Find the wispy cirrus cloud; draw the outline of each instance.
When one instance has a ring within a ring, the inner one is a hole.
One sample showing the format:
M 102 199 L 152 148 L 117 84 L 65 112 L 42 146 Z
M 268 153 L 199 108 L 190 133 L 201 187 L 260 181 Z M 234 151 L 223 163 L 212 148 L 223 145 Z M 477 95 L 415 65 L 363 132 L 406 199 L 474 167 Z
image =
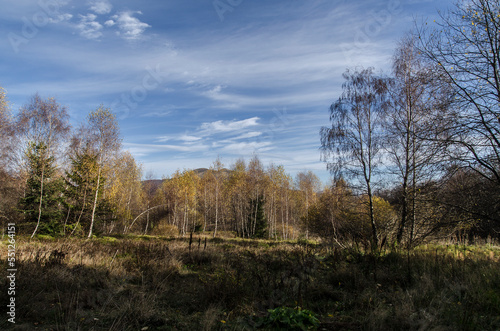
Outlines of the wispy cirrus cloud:
M 129 143 L 124 143 L 126 149 L 134 153 L 141 153 L 142 155 L 146 155 L 168 151 L 185 152 L 198 152 L 208 150 L 209 146 L 202 144 L 183 146 L 185 145 L 163 144 L 151 144 Z
M 160 146 L 168 146 L 173 149 L 176 145 L 177 151 L 183 151 L 190 152 L 200 150 L 207 152 L 210 150 L 216 150 L 233 155 L 242 155 L 246 154 L 250 151 L 261 153 L 274 149 L 272 141 L 259 139 L 263 132 L 252 130 L 256 127 L 261 126 L 259 117 L 252 117 L 241 120 L 222 120 L 210 122 L 205 122 L 198 126 L 194 131 L 181 134 L 177 136 L 172 135 L 156 137 L 156 142 L 161 143 L 169 142 L 169 145 L 157 145 Z
M 251 142 L 245 142 L 233 143 L 222 146 L 221 150 L 225 151 L 225 152 L 233 154 L 240 154 L 247 155 L 249 151 L 254 151 L 260 153 L 266 152 L 274 149 L 271 142 L 267 141 L 268 142 L 261 142 L 253 141 Z
M 141 117 L 156 117 L 160 118 L 170 116 L 172 113 L 172 111 L 168 110 L 164 111 L 154 111 L 146 113 L 141 115 Z
M 246 128 L 258 125 L 259 117 L 254 117 L 243 120 L 223 121 L 222 120 L 211 122 L 206 122 L 201 125 L 201 130 L 205 131 L 211 134 L 224 132 L 239 131 Z
M 258 137 L 262 135 L 262 132 L 250 131 L 251 132 L 244 133 L 238 136 L 232 138 L 232 140 L 240 140 L 253 138 Z
M 202 140 L 204 138 L 200 137 L 191 135 L 183 134 L 184 135 L 176 136 L 162 136 L 157 138 L 156 140 L 157 142 L 176 141 L 180 141 L 184 143 L 190 143 Z
M 0 11 L 3 35 L 14 33 L 30 42 L 22 44 L 24 51 L 0 62 L 9 94 L 18 105 L 24 101 L 27 93 L 38 91 L 48 96 L 55 95 L 79 117 L 100 103 L 112 105 L 115 100 L 126 100 L 118 105 L 131 111 L 120 122 L 125 141 L 136 156 L 140 156 L 146 168 L 151 164 L 158 164 L 158 174 L 167 174 L 173 166 L 180 167 L 207 166 L 219 154 L 226 161 L 258 152 L 265 164 L 272 162 L 284 163 L 288 171 L 325 168 L 319 160 L 319 127 L 328 124 L 328 107 L 341 91 L 342 73 L 347 66 L 358 65 L 387 68 L 395 41 L 411 20 L 412 15 L 435 12 L 435 6 L 452 0 L 434 2 L 426 12 L 418 0 L 398 1 L 308 1 L 289 6 L 287 1 L 258 1 L 235 9 L 221 25 L 210 1 L 202 4 L 178 1 L 142 1 L 86 0 L 81 2 L 62 0 L 20 0 L 11 3 Z M 404 9 L 402 15 L 382 16 L 396 2 Z M 24 16 L 40 31 L 25 37 Z M 61 23 L 46 28 L 35 24 L 45 14 L 48 23 Z M 39 4 L 58 3 L 57 10 L 44 11 Z M 0 51 L 9 57 L 11 45 L 0 43 Z M 161 66 L 154 81 L 145 68 L 155 68 Z M 278 114 L 273 110 L 287 107 L 289 113 Z M 145 88 L 156 82 L 158 86 L 153 89 Z M 70 32 L 75 32 L 76 38 L 68 38 Z M 141 41 L 141 47 L 135 47 L 135 41 Z M 105 41 L 95 44 L 86 40 Z M 362 34 L 370 38 L 356 38 Z

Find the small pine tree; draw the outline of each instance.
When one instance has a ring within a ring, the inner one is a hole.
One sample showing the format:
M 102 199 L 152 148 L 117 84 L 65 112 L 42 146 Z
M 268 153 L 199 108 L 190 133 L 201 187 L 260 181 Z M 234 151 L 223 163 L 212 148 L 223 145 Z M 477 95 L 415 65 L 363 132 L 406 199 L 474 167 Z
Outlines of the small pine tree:
M 20 201 L 20 210 L 25 214 L 25 219 L 28 223 L 37 224 L 38 232 L 52 235 L 60 233 L 61 228 L 62 208 L 62 200 L 63 182 L 61 178 L 56 176 L 55 158 L 48 153 L 46 144 L 42 143 L 30 143 L 26 152 L 27 167 L 28 173 L 25 196 Z
M 254 227 L 253 236 L 255 238 L 265 238 L 267 233 L 267 221 L 264 212 L 264 197 L 260 195 L 255 199 L 250 200 L 251 212 L 249 216 L 249 221 L 251 225 L 252 223 Z

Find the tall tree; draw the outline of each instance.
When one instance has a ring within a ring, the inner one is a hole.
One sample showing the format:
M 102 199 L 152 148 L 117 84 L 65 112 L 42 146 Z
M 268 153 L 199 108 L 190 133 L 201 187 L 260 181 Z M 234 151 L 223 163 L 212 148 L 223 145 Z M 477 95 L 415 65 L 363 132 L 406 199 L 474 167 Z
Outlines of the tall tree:
M 320 132 L 324 160 L 328 162 L 328 167 L 332 173 L 338 176 L 344 174 L 349 177 L 357 178 L 361 188 L 368 197 L 368 210 L 372 231 L 372 249 L 378 248 L 378 240 L 376 224 L 374 219 L 373 192 L 374 179 L 377 167 L 380 163 L 383 140 L 383 118 L 388 102 L 387 94 L 388 88 L 387 79 L 376 76 L 371 68 L 353 71 L 347 70 L 343 76 L 346 81 L 343 85 L 343 93 L 336 102 L 330 106 L 330 115 L 331 127 L 323 127 Z
M 248 173 L 247 180 L 248 180 L 247 184 L 249 188 L 250 210 L 250 215 L 248 219 L 249 223 L 249 233 L 253 238 L 259 229 L 257 227 L 258 224 L 262 224 L 262 220 L 265 218 L 258 219 L 259 215 L 261 215 L 259 208 L 263 208 L 263 204 L 265 203 L 264 195 L 264 191 L 266 186 L 266 178 L 263 165 L 257 155 L 254 155 L 252 159 L 250 160 L 247 171 Z
M 4 221 L 11 218 L 14 210 L 13 206 L 15 206 L 18 199 L 18 191 L 16 188 L 15 170 L 13 166 L 14 162 L 15 135 L 16 136 L 14 121 L 11 113 L 11 109 L 4 89 L 0 86 L 0 223 L 4 223 Z
M 227 194 L 229 201 L 229 206 L 231 206 L 232 218 L 235 221 L 234 228 L 240 237 L 249 237 L 250 232 L 248 216 L 250 207 L 249 204 L 249 186 L 247 185 L 248 179 L 248 175 L 246 169 L 245 161 L 240 159 L 231 167 L 231 171 L 228 180 L 228 185 L 226 185 Z
M 133 218 L 134 210 L 139 210 L 142 198 L 142 186 L 141 181 L 142 171 L 140 166 L 136 162 L 130 152 L 126 151 L 117 154 L 113 161 L 108 177 L 107 195 L 114 210 L 117 218 L 123 222 L 124 232 Z M 112 222 L 108 231 L 112 231 L 116 223 Z
M 8 156 L 12 154 L 11 143 L 14 132 L 13 127 L 14 127 L 11 112 L 7 98 L 5 90 L 0 86 L 0 166 L 2 171 L 6 170 L 10 162 L 10 157 Z
M 252 199 L 250 202 L 251 212 L 249 215 L 250 221 L 253 222 L 253 232 L 252 237 L 257 238 L 265 238 L 268 230 L 268 226 L 266 216 L 264 212 L 264 207 L 265 203 L 263 195 L 259 195 L 256 199 Z
M 220 214 L 221 198 L 222 185 L 224 178 L 224 174 L 223 169 L 224 166 L 219 157 L 217 157 L 213 164 L 210 168 L 210 172 L 213 173 L 214 183 L 215 210 L 215 226 L 213 236 L 215 239 L 218 228 Z
M 160 205 L 155 203 L 155 193 L 158 187 L 158 184 L 155 184 L 154 178 L 154 174 L 151 170 L 146 173 L 145 181 L 143 182 L 142 189 L 143 204 L 145 208 L 146 212 L 146 223 L 144 231 L 144 235 L 147 235 L 148 228 L 153 227 L 150 224 L 150 208 L 155 205 Z
M 320 188 L 320 181 L 318 177 L 311 171 L 305 172 L 299 172 L 296 177 L 296 186 L 299 190 L 303 199 L 303 209 L 301 217 L 304 217 L 308 212 L 310 206 L 316 203 L 316 192 L 318 192 Z M 308 222 L 307 224 L 307 218 L 302 218 L 306 220 L 305 226 L 306 234 L 306 239 L 309 232 Z
M 451 84 L 456 95 L 455 105 L 456 113 L 449 113 L 447 125 L 441 128 L 448 144 L 451 159 L 475 171 L 483 177 L 500 185 L 500 33 L 500 0 L 471 0 L 460 2 L 437 22 L 437 27 L 430 29 L 427 23 L 418 28 L 419 48 L 423 55 L 439 68 L 444 84 Z
M 87 145 L 80 148 L 73 146 L 74 150 L 70 154 L 69 158 L 70 162 L 69 170 L 66 173 L 66 203 L 69 210 L 73 212 L 74 222 L 71 226 L 72 228 L 71 235 L 81 228 L 82 222 L 90 221 L 90 213 L 92 209 L 92 199 L 95 193 L 97 182 L 98 169 L 97 160 L 97 155 Z M 99 189 L 102 193 L 103 183 L 101 179 Z M 70 218 L 68 214 L 67 219 Z
M 121 141 L 119 131 L 119 126 L 115 116 L 110 109 L 101 106 L 89 114 L 83 132 L 82 143 L 88 146 L 97 157 L 97 179 L 94 196 L 88 238 L 91 238 L 95 222 L 96 209 L 100 192 L 101 183 L 104 173 L 111 164 L 112 159 L 121 148 Z
M 197 192 L 199 184 L 199 177 L 193 170 L 184 170 L 182 174 L 175 179 L 178 183 L 180 203 L 181 207 L 180 209 L 182 222 L 180 228 L 181 233 L 184 235 L 189 232 L 193 232 L 195 230 L 197 223 Z
M 23 136 L 27 152 L 23 153 L 27 158 L 29 155 L 30 146 L 35 146 L 36 150 L 41 153 L 39 161 L 39 175 L 38 179 L 40 183 L 38 195 L 39 199 L 37 223 L 31 237 L 35 235 L 39 227 L 42 216 L 42 212 L 44 193 L 44 187 L 47 180 L 46 173 L 46 169 L 56 155 L 63 139 L 65 139 L 70 130 L 70 126 L 68 122 L 68 116 L 66 108 L 58 104 L 54 98 L 44 100 L 36 93 L 29 103 L 20 109 L 17 119 L 16 127 L 19 128 L 20 132 Z M 33 164 L 28 160 L 27 164 L 28 166 L 27 173 L 35 173 L 33 169 L 29 169 L 29 166 Z
M 396 182 L 400 183 L 400 221 L 397 228 L 396 241 L 401 244 L 404 231 L 409 228 L 408 238 L 411 243 L 418 215 L 417 204 L 418 186 L 426 185 L 429 181 L 436 179 L 440 173 L 439 167 L 443 157 L 441 145 L 433 138 L 436 136 L 434 128 L 436 121 L 432 120 L 447 113 L 450 100 L 450 95 L 447 85 L 439 84 L 439 77 L 435 77 L 438 71 L 432 63 L 427 63 L 418 50 L 415 44 L 416 36 L 408 35 L 400 41 L 393 58 L 393 77 L 390 88 L 391 103 L 387 110 L 385 131 L 388 139 L 386 149 L 393 164 Z

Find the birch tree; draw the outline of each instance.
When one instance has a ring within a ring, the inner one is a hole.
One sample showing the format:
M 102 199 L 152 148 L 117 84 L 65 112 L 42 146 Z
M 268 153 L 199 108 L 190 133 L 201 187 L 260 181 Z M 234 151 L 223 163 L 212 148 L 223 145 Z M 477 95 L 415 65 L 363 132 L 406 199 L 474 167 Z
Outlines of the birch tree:
M 118 123 L 115 116 L 110 109 L 101 106 L 88 115 L 86 126 L 86 135 L 83 137 L 84 141 L 94 152 L 97 157 L 97 179 L 92 208 L 91 219 L 89 229 L 88 238 L 91 238 L 95 222 L 95 217 L 99 194 L 101 189 L 101 183 L 107 165 L 108 167 L 112 159 L 121 147 L 121 142 Z
M 450 101 L 450 94 L 447 87 L 438 83 L 439 77 L 435 77 L 439 71 L 432 63 L 426 62 L 416 47 L 415 36 L 409 35 L 401 40 L 393 58 L 393 78 L 390 89 L 391 103 L 387 110 L 385 131 L 388 139 L 386 146 L 390 160 L 394 166 L 395 181 L 400 184 L 400 221 L 397 227 L 396 242 L 401 243 L 404 232 L 408 227 L 408 236 L 410 245 L 414 235 L 414 230 L 419 214 L 417 210 L 418 187 L 426 184 L 442 175 L 439 169 L 443 160 L 442 145 L 435 139 L 437 118 L 448 113 Z
M 316 203 L 316 193 L 320 188 L 320 181 L 318 177 L 311 171 L 303 172 L 299 172 L 296 176 L 296 186 L 298 189 L 302 198 L 302 207 L 301 217 L 306 220 L 305 224 L 306 238 L 308 237 L 309 230 L 309 226 L 307 222 L 307 218 L 304 218 L 307 214 L 310 206 Z
M 0 86 L 0 222 L 4 224 L 4 220 L 9 219 L 14 216 L 10 214 L 14 211 L 15 201 L 18 197 L 18 191 L 15 184 L 15 166 L 13 168 L 15 151 L 15 138 L 16 136 L 14 119 L 11 112 L 11 109 L 5 90 Z
M 451 85 L 456 97 L 454 104 L 456 111 L 448 114 L 449 121 L 440 128 L 449 147 L 450 160 L 460 162 L 462 166 L 473 170 L 486 179 L 500 185 L 500 21 L 500 0 L 472 0 L 458 2 L 454 9 L 442 15 L 436 27 L 431 27 L 426 23 L 418 27 L 419 51 L 440 70 L 442 84 Z
M 368 196 L 368 213 L 371 225 L 372 235 L 372 249 L 378 248 L 378 237 L 374 214 L 373 199 L 374 191 L 373 187 L 377 168 L 381 163 L 383 136 L 383 119 L 384 111 L 387 106 L 387 91 L 388 85 L 387 80 L 376 76 L 371 68 L 353 71 L 347 70 L 343 76 L 346 81 L 343 85 L 343 93 L 336 102 L 330 106 L 330 115 L 331 127 L 324 127 L 320 130 L 323 156 L 328 165 L 328 169 L 336 176 L 343 175 L 354 178 L 359 182 L 361 191 Z

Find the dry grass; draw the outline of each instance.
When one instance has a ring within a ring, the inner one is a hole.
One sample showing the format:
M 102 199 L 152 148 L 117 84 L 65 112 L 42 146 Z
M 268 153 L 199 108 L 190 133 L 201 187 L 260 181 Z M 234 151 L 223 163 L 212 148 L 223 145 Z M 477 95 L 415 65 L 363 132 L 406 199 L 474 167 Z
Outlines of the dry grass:
M 257 316 L 264 316 L 267 310 L 281 306 L 300 306 L 314 312 L 321 321 L 320 329 L 362 330 L 494 330 L 500 328 L 500 249 L 493 247 L 425 246 L 411 252 L 391 252 L 376 256 L 354 251 L 336 250 L 319 244 L 228 239 L 208 239 L 206 248 L 203 239 L 194 238 L 190 249 L 188 239 L 166 239 L 143 236 L 122 238 L 101 238 L 93 240 L 27 240 L 18 237 L 17 260 L 17 322 L 14 327 L 4 319 L 0 323 L 0 329 L 32 330 L 184 330 L 251 329 Z M 6 270 L 6 245 L 2 245 L 1 269 Z M 6 277 L 1 277 L 2 288 L 6 288 Z

